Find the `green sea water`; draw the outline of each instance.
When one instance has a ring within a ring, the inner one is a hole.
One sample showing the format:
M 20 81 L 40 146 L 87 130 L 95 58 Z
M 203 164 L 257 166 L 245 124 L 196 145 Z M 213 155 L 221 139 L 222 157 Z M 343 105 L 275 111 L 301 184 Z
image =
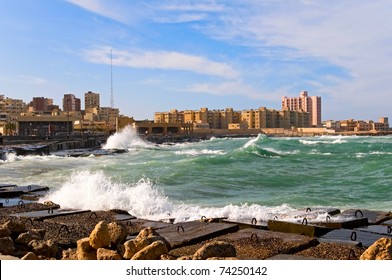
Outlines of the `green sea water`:
M 392 211 L 392 136 L 375 137 L 355 136 L 327 136 L 303 138 L 284 138 L 261 135 L 253 138 L 215 138 L 195 143 L 168 144 L 156 145 L 142 141 L 130 128 L 109 138 L 104 148 L 116 148 L 127 149 L 128 153 L 98 157 L 94 156 L 75 158 L 52 155 L 41 157 L 36 156 L 22 157 L 9 154 L 5 161 L 0 161 L 0 183 L 14 183 L 20 185 L 37 184 L 49 186 L 52 192 L 43 199 L 49 199 L 65 207 L 88 209 L 99 209 L 122 208 L 139 217 L 155 219 L 174 217 L 178 221 L 198 219 L 202 216 L 211 217 L 228 217 L 232 219 L 246 219 L 254 217 L 264 220 L 277 216 L 294 217 L 298 211 L 309 208 L 366 209 L 388 211 Z

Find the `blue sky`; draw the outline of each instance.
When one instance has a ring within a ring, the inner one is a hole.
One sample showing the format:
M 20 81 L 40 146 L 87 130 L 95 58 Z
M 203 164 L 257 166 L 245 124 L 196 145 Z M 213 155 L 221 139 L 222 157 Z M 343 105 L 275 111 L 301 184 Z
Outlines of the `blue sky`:
M 30 102 L 36 95 L 51 98 L 60 106 L 64 93 L 72 93 L 83 100 L 85 91 L 93 91 L 101 94 L 101 106 L 109 106 L 111 89 L 110 66 L 112 52 L 114 105 L 124 114 L 139 119 L 152 119 L 155 111 L 195 109 L 206 107 L 213 109 L 233 108 L 239 110 L 262 107 L 281 109 L 281 96 L 296 97 L 303 89 L 322 98 L 322 119 L 350 119 L 376 120 L 381 116 L 392 117 L 391 103 L 392 81 L 390 75 L 392 68 L 392 1 L 344 0 L 317 1 L 307 0 L 166 0 L 133 1 L 123 0 L 0 0 L 0 94 Z

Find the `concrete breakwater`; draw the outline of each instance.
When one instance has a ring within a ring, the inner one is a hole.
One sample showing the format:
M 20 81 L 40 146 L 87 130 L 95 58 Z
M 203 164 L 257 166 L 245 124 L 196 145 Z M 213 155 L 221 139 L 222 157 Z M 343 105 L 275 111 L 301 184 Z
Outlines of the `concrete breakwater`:
M 6 152 L 7 153 L 13 152 L 17 155 L 48 155 L 55 152 L 68 150 L 89 149 L 99 149 L 102 145 L 108 139 L 104 136 L 87 136 L 85 137 L 55 138 L 51 138 L 43 139 L 35 137 L 8 137 L 3 143 L 0 147 L 0 159 L 5 159 Z
M 298 221 L 273 220 L 265 221 L 230 220 L 225 217 L 216 218 L 200 217 L 200 220 L 176 223 L 174 217 L 168 220 L 152 221 L 136 217 L 124 210 L 116 209 L 105 211 L 95 211 L 76 209 L 65 209 L 53 202 L 37 203 L 38 202 L 25 202 L 10 206 L 4 204 L 0 211 L 1 254 L 24 259 L 79 259 L 207 259 L 211 258 L 248 259 L 319 259 L 330 260 L 361 259 L 365 258 L 382 259 L 391 259 L 391 235 L 392 217 L 391 212 L 374 211 L 363 209 L 354 209 L 342 211 L 338 209 L 305 209 Z M 328 212 L 327 219 L 322 222 L 312 220 L 314 216 L 321 211 Z M 384 250 L 377 247 L 379 251 L 368 253 L 376 241 L 383 244 Z M 94 240 L 107 240 L 101 244 L 96 244 Z M 203 250 L 215 253 L 206 254 Z M 153 253 L 146 253 L 151 249 Z

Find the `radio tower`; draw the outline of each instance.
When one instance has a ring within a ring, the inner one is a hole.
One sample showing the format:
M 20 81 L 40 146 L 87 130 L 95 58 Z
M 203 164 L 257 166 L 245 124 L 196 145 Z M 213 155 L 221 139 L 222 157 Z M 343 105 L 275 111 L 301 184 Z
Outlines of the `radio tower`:
M 114 108 L 114 102 L 113 87 L 113 78 L 112 63 L 112 48 L 111 50 L 111 90 L 110 105 L 111 108 Z

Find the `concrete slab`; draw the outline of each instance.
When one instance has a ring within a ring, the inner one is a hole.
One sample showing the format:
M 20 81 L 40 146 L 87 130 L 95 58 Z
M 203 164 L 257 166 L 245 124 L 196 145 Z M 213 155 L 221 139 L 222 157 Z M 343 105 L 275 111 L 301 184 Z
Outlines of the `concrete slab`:
M 349 220 L 348 221 L 346 217 L 345 220 L 339 221 L 339 215 L 333 217 L 338 219 L 335 221 L 332 219 L 328 219 L 324 222 L 318 222 L 315 224 L 325 227 L 333 229 L 345 228 L 348 229 L 353 229 L 353 228 L 365 226 L 369 224 L 367 218 L 359 218 L 351 217 L 353 218 Z
M 381 223 L 383 225 L 387 225 L 388 227 L 388 225 L 392 226 L 392 220 L 388 220 Z
M 391 236 L 392 238 L 392 226 L 390 225 L 373 225 L 365 227 L 357 228 L 356 229 L 356 230 L 361 231 L 373 233 L 382 235 Z
M 148 228 L 146 227 L 151 227 L 156 230 L 172 226 L 172 224 L 163 222 L 155 221 L 148 220 L 136 218 L 137 219 L 132 219 L 128 221 L 130 225 L 136 225 L 141 229 Z
M 250 220 L 245 220 L 237 219 L 239 220 L 227 219 L 222 219 L 221 221 L 225 223 L 234 224 L 238 224 L 241 229 L 244 228 L 253 228 L 267 230 L 268 228 L 268 224 L 266 221 L 262 221 L 254 219 Z
M 22 218 L 30 218 L 36 220 L 42 221 L 43 220 L 52 218 L 56 217 L 82 213 L 91 212 L 90 210 L 84 210 L 64 209 L 53 209 L 53 211 L 45 210 L 37 211 L 27 212 L 12 214 L 9 216 L 14 216 Z
M 268 229 L 272 231 L 282 232 L 289 233 L 294 233 L 304 235 L 311 237 L 315 237 L 320 236 L 326 233 L 332 229 L 312 224 L 308 224 L 304 223 L 304 224 L 289 222 L 285 221 L 273 220 L 269 220 L 268 223 Z
M 358 218 L 367 218 L 369 224 L 380 224 L 385 221 L 392 219 L 392 216 L 390 212 L 378 211 L 369 210 L 363 209 L 349 209 L 342 212 L 341 215 L 346 217 L 350 216 Z
M 346 229 L 335 229 L 319 237 L 325 240 L 331 240 L 354 241 L 361 242 L 362 246 L 367 247 L 371 246 L 374 242 L 384 236 L 379 234 L 369 232 L 361 231 L 360 231 L 356 229 L 352 230 Z
M 0 184 L 0 189 L 3 188 L 14 188 L 18 186 L 15 184 Z
M 245 228 L 233 233 L 231 233 L 215 238 L 218 240 L 223 240 L 232 244 L 236 247 L 237 253 L 240 256 L 245 259 L 266 259 L 278 254 L 292 254 L 316 246 L 318 243 L 317 239 L 303 235 L 288 233 L 277 232 L 252 228 Z
M 121 222 L 121 221 L 125 221 L 137 219 L 135 216 L 128 214 L 130 215 L 124 214 L 116 214 L 114 217 L 115 220 Z
M 334 208 L 325 208 L 321 207 L 311 208 L 309 207 L 305 209 L 300 209 L 306 213 L 314 213 L 321 214 L 325 213 L 331 216 L 337 215 L 337 214 L 341 213 L 340 209 Z
M 0 198 L 8 198 L 17 197 L 21 195 L 33 192 L 46 191 L 50 190 L 49 189 L 48 187 L 36 185 L 30 185 L 28 186 L 21 186 L 9 187 L 5 187 L 0 189 Z
M 239 226 L 233 224 L 215 223 L 193 222 L 186 222 L 182 223 L 174 224 L 167 227 L 163 228 L 156 231 L 165 238 L 170 244 L 173 249 L 188 245 L 190 245 L 225 234 L 239 230 Z

